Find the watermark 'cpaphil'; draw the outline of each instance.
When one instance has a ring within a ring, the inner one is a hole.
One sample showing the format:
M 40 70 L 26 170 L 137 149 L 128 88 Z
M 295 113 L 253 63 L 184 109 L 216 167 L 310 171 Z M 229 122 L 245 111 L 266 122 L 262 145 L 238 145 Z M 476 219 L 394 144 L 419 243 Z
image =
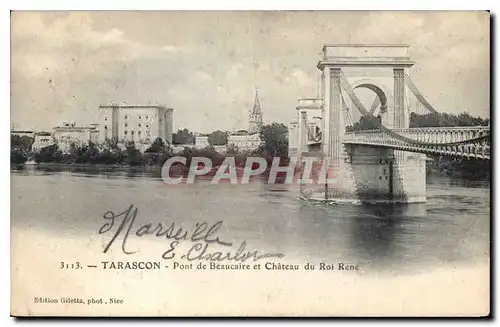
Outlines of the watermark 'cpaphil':
M 181 184 L 191 184 L 195 182 L 197 176 L 207 178 L 211 178 L 210 183 L 215 184 L 222 182 L 233 184 L 245 184 L 249 183 L 252 177 L 267 177 L 269 184 L 277 183 L 278 179 L 280 184 L 327 184 L 331 185 L 336 183 L 336 172 L 326 159 L 320 159 L 311 157 L 299 158 L 292 158 L 284 163 L 281 157 L 273 158 L 269 168 L 269 163 L 265 158 L 259 157 L 248 157 L 244 165 L 237 165 L 234 157 L 226 157 L 223 162 L 219 165 L 214 166 L 210 158 L 202 157 L 193 157 L 187 170 L 187 158 L 178 156 L 168 159 L 164 164 L 161 171 L 162 179 L 166 184 L 172 185 Z M 183 166 L 182 174 L 172 174 L 173 167 Z

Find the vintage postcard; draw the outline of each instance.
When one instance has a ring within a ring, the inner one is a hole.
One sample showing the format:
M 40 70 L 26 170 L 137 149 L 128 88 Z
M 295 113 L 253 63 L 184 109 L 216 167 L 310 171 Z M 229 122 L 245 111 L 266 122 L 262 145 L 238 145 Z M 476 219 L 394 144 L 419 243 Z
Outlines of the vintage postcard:
M 12 11 L 11 24 L 11 316 L 145 316 L 412 317 L 482 317 L 490 315 L 491 168 L 490 119 L 490 13 L 486 11 L 394 12 L 302 11 Z

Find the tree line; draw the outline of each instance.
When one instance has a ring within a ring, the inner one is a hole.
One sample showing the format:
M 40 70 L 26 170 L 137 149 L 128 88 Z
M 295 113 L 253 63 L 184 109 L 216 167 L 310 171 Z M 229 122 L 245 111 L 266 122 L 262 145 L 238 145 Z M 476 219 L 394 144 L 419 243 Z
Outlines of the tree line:
M 465 112 L 459 114 L 441 113 L 432 113 L 420 115 L 412 112 L 410 116 L 409 128 L 426 127 L 446 127 L 469 126 L 487 126 L 490 122 L 489 118 L 484 118 L 477 116 L 473 116 Z M 351 132 L 377 129 L 381 120 L 381 116 L 363 116 L 359 121 L 346 128 L 346 132 Z
M 428 155 L 433 159 L 433 163 L 428 165 L 428 172 L 436 171 L 451 176 L 460 176 L 465 178 L 480 179 L 490 179 L 490 161 L 472 160 L 464 158 L 458 158 L 435 155 Z M 488 126 L 491 121 L 487 118 L 477 117 L 465 112 L 460 114 L 438 113 L 432 113 L 421 115 L 411 112 L 409 124 L 410 128 L 427 127 L 446 127 L 469 126 Z M 346 132 L 351 132 L 377 129 L 381 121 L 381 117 L 370 116 L 372 117 L 363 117 L 352 126 L 346 128 Z
M 491 172 L 491 161 L 475 160 L 470 160 L 466 158 L 460 157 L 433 156 L 433 162 L 428 165 L 428 172 L 431 173 L 434 171 L 443 174 L 451 176 L 459 176 L 466 179 L 479 180 L 489 180 L 491 177 L 490 170 Z
M 172 134 L 172 145 L 195 145 L 195 134 L 187 129 L 185 127 L 184 129 L 180 129 L 176 132 Z M 208 141 L 209 145 L 214 146 L 226 145 L 227 143 L 229 132 L 225 131 L 216 130 L 206 136 L 208 136 Z
M 28 160 L 33 160 L 38 163 L 85 164 L 120 165 L 138 166 L 153 165 L 162 165 L 165 161 L 174 156 L 186 157 L 188 166 L 192 157 L 207 157 L 211 159 L 214 165 L 221 164 L 226 156 L 217 152 L 212 145 L 202 149 L 187 147 L 180 151 L 174 152 L 173 145 L 179 144 L 194 144 L 192 143 L 183 143 L 194 138 L 194 134 L 186 129 L 177 132 L 172 145 L 160 138 L 156 139 L 143 153 L 138 150 L 134 142 L 128 142 L 122 146 L 112 139 L 97 143 L 91 142 L 72 142 L 67 150 L 63 151 L 58 141 L 37 151 L 32 150 L 33 138 L 25 136 L 11 135 L 11 164 L 24 164 Z M 262 126 L 260 133 L 261 144 L 257 149 L 244 153 L 234 146 L 227 149 L 227 155 L 235 157 L 237 162 L 244 159 L 248 156 L 260 156 L 270 160 L 274 157 L 288 158 L 288 130 L 285 125 L 277 123 Z M 221 136 L 224 132 L 214 131 L 214 138 Z M 216 143 L 223 142 L 220 140 Z

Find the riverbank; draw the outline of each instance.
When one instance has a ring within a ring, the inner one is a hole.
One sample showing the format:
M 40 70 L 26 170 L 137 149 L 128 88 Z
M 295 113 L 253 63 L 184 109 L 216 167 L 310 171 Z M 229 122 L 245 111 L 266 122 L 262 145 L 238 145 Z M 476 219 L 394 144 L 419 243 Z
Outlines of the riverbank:
M 71 168 L 107 169 L 118 170 L 128 170 L 132 169 L 137 170 L 155 170 L 162 169 L 163 165 L 155 164 L 130 165 L 128 164 L 105 164 L 83 163 L 67 163 L 45 162 L 38 163 L 11 164 L 12 166 L 16 166 L 20 168 L 60 168 L 64 169 Z M 174 162 L 171 167 L 172 170 L 188 172 L 191 164 L 185 165 L 179 162 Z M 234 166 L 238 169 L 246 169 L 246 160 L 237 160 Z M 280 163 L 281 167 L 287 166 L 289 162 L 288 158 L 284 158 Z M 272 161 L 267 160 L 268 164 L 265 171 L 269 171 L 271 167 Z M 222 165 L 215 164 L 212 169 L 217 169 Z M 258 168 L 258 164 L 254 162 L 252 169 Z M 202 169 L 202 165 L 198 165 L 198 169 Z
M 427 176 L 445 176 L 478 180 L 488 180 L 491 178 L 490 171 L 490 166 L 489 162 L 477 162 L 473 161 L 467 162 L 455 160 L 448 160 L 437 157 L 427 163 Z M 155 164 L 141 165 L 115 164 L 68 163 L 62 163 L 44 162 L 33 164 L 12 164 L 11 169 L 49 169 L 67 170 L 80 169 L 100 171 L 125 171 L 148 172 L 157 172 L 161 174 L 162 165 Z M 176 173 L 188 173 L 190 168 L 179 164 L 173 166 L 171 172 Z M 215 173 L 219 167 L 218 165 L 213 167 L 211 171 L 208 175 Z M 237 165 L 237 169 L 244 169 L 245 165 Z M 270 166 L 269 165 L 264 172 L 270 172 Z
M 101 169 L 114 169 L 118 170 L 125 169 L 150 169 L 152 170 L 161 169 L 161 165 L 138 165 L 116 164 L 102 164 L 80 163 L 60 163 L 42 162 L 44 163 L 29 164 L 25 164 L 21 166 L 28 168 L 34 167 L 33 168 L 78 168 Z
M 491 161 L 476 160 L 472 160 L 464 158 L 452 158 L 437 156 L 432 158 L 433 160 L 427 163 L 427 175 L 442 175 L 446 176 L 477 180 L 487 180 L 491 179 Z

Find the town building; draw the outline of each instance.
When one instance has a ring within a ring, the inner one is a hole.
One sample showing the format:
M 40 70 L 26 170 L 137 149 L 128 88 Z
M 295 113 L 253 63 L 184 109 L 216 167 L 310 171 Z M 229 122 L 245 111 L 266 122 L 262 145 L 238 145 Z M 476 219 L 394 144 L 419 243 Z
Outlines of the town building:
M 262 110 L 259 97 L 258 92 L 256 92 L 255 97 L 254 104 L 252 109 L 249 115 L 249 126 L 248 131 L 242 130 L 228 135 L 228 142 L 227 147 L 228 149 L 235 148 L 239 151 L 246 152 L 252 151 L 256 149 L 260 146 L 261 142 L 260 135 L 260 130 L 263 124 L 263 119 Z
M 219 153 L 222 154 L 226 154 L 227 152 L 227 145 L 217 145 L 213 146 L 214 150 Z
M 256 149 L 260 146 L 261 142 L 260 135 L 259 133 L 255 133 L 251 134 L 246 131 L 238 131 L 240 132 L 233 133 L 228 136 L 228 146 L 227 144 L 228 149 L 235 148 L 239 151 L 243 152 L 247 152 L 252 151 Z
M 42 131 L 40 132 L 36 132 L 34 135 L 34 141 L 32 145 L 32 150 L 34 151 L 38 151 L 47 146 L 53 145 L 54 144 L 54 140 L 53 136 L 51 132 Z
M 199 134 L 195 136 L 195 147 L 196 149 L 200 149 L 208 147 L 210 145 L 208 139 L 208 135 L 204 134 Z
M 210 144 L 208 140 L 208 135 L 204 134 L 199 134 L 195 136 L 195 143 L 194 148 L 198 149 L 202 149 L 206 148 L 210 146 Z M 217 152 L 223 154 L 225 154 L 227 149 L 227 145 L 215 145 L 211 147 Z
M 26 136 L 32 138 L 34 138 L 35 134 L 35 131 L 27 130 L 11 130 L 11 135 L 13 136 L 15 135 L 21 137 Z
M 100 105 L 100 124 L 101 128 L 100 135 L 100 140 L 114 139 L 121 143 L 125 143 L 132 141 L 145 147 L 151 144 L 158 137 L 172 145 L 173 121 L 173 109 L 162 106 L 138 105 Z
M 54 140 L 58 143 L 59 148 L 62 152 L 66 152 L 69 150 L 72 143 L 81 144 L 87 144 L 91 142 L 95 143 L 98 142 L 99 132 L 97 124 L 92 124 L 88 126 L 77 126 L 75 122 L 63 122 L 61 126 L 54 127 L 52 135 Z
M 185 150 L 187 149 L 191 149 L 196 148 L 196 146 L 192 144 L 179 144 L 177 145 L 173 145 L 172 148 L 173 153 L 177 153 L 175 154 L 181 153 Z

